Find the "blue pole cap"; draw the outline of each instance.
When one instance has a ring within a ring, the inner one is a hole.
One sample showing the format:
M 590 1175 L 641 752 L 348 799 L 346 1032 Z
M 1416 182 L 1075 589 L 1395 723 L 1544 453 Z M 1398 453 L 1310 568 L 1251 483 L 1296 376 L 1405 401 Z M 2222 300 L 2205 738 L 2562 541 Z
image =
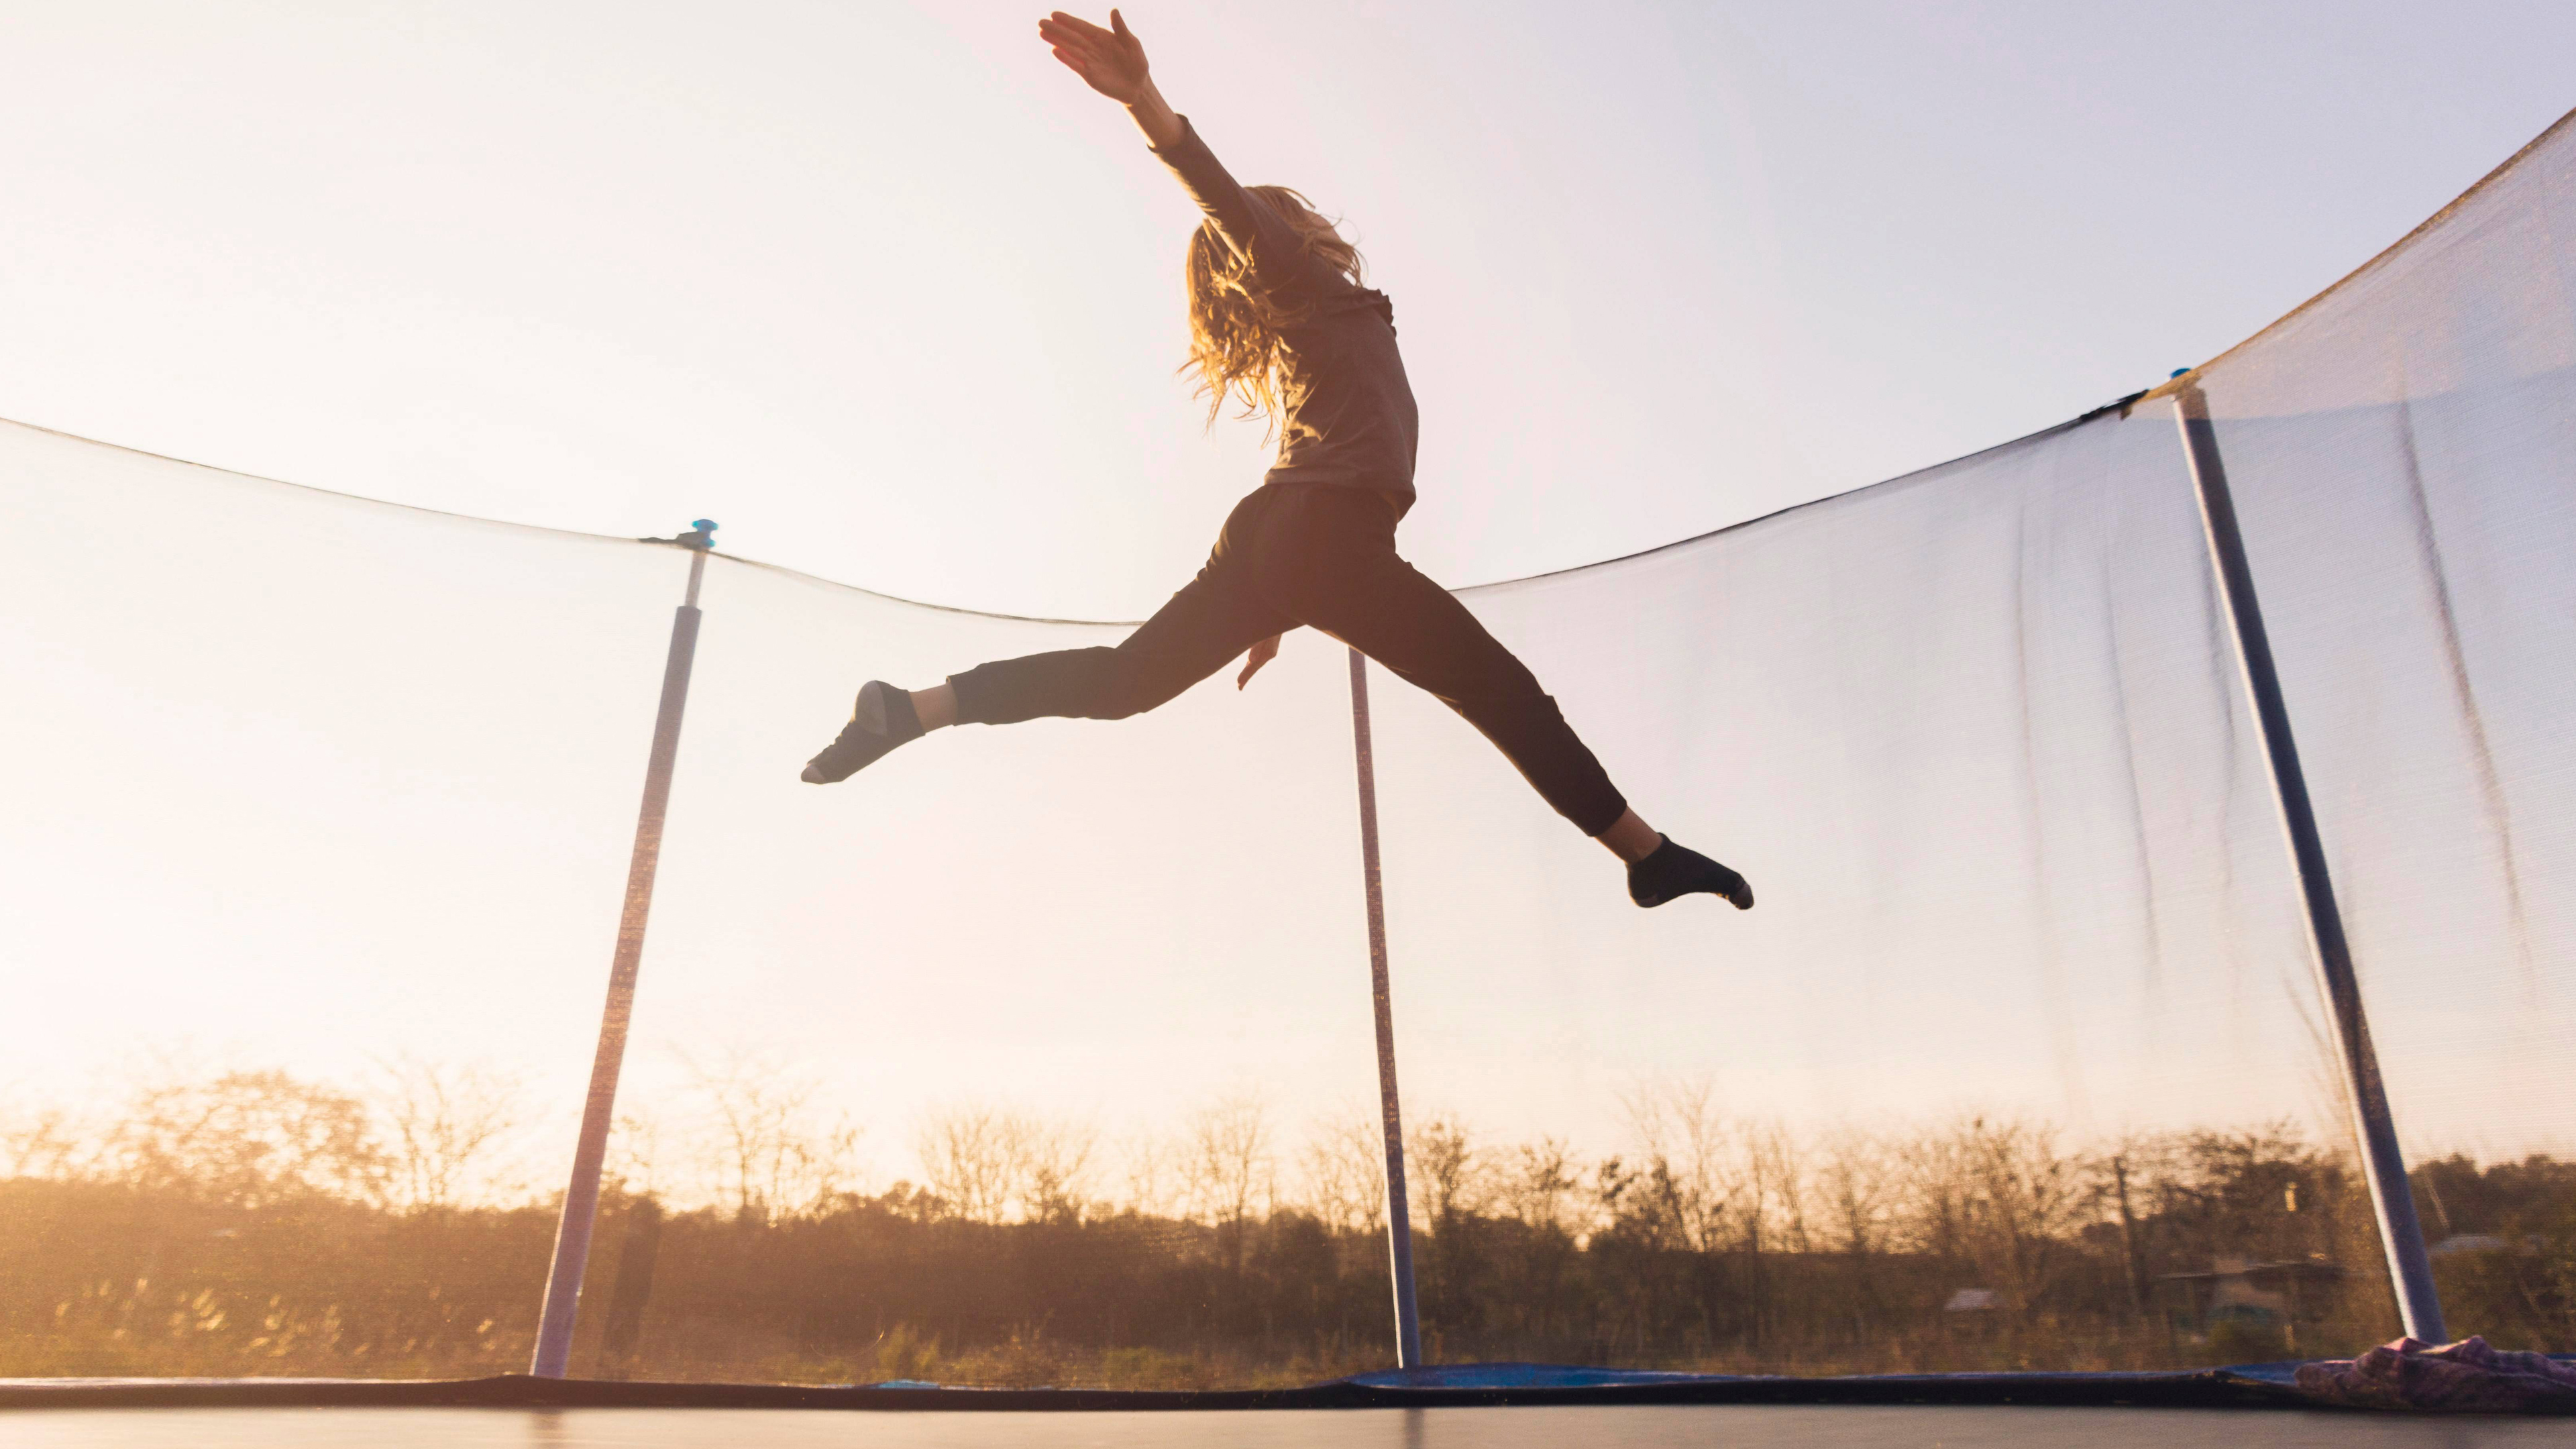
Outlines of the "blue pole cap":
M 2169 379 L 2178 379 L 2190 373 L 2193 369 L 2188 367 L 2174 369 L 2169 375 Z M 702 522 L 702 526 L 712 528 L 713 524 L 706 524 Z

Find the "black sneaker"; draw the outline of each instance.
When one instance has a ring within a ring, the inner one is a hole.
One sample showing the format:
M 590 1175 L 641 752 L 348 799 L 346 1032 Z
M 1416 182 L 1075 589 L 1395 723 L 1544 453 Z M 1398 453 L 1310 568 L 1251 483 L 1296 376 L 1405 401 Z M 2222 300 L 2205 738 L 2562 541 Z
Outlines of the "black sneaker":
M 1737 872 L 1664 837 L 1656 850 L 1628 867 L 1629 890 L 1635 905 L 1648 908 L 1659 906 L 1687 894 L 1704 892 L 1720 896 L 1740 910 L 1750 910 L 1755 899 L 1747 881 Z
M 852 718 L 832 744 L 812 758 L 800 776 L 807 783 L 826 784 L 839 782 L 902 744 L 921 736 L 923 731 L 908 692 L 878 681 L 869 681 L 858 693 Z

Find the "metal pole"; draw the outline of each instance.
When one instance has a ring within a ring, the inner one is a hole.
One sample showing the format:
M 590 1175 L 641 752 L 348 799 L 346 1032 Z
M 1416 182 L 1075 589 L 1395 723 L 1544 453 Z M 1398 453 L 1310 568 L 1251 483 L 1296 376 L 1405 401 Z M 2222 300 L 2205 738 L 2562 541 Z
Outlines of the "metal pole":
M 563 1378 L 567 1370 L 586 1262 L 596 1215 L 601 1174 L 627 1038 L 677 748 L 701 616 L 697 603 L 714 522 L 696 519 L 693 532 L 668 540 L 692 551 L 685 600 L 676 611 L 603 1019 L 570 1180 L 564 1200 L 531 1370 L 539 1378 Z
M 1393 1032 L 1365 657 L 1355 648 L 1349 651 L 1349 661 L 1360 820 L 1385 1164 L 1386 1205 L 1399 1367 L 1409 1369 L 1423 1366 L 1403 1154 L 1403 1141 Z
M 2243 544 L 2230 489 L 2204 398 L 2196 385 L 2186 383 L 2175 393 L 2177 417 L 2220 589 L 2232 617 L 2245 681 L 2267 755 L 2290 849 L 2303 893 L 2311 943 L 2363 1150 L 2363 1165 L 2406 1334 L 2422 1341 L 2443 1342 L 2447 1337 L 2432 1273 L 2328 868 Z

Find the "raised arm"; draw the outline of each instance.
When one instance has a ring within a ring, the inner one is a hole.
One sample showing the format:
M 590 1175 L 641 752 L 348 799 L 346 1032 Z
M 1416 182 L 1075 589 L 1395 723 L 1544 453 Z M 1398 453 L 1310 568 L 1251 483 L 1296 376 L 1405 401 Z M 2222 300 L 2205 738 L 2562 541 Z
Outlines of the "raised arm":
M 1163 98 L 1153 80 L 1143 47 L 1114 8 L 1110 13 L 1111 26 L 1107 30 L 1062 11 L 1053 12 L 1039 23 L 1040 34 L 1058 60 L 1081 76 L 1092 89 L 1125 106 L 1152 146 L 1159 150 L 1175 145 L 1183 135 L 1183 122 Z
M 1143 47 L 1114 8 L 1107 30 L 1059 10 L 1040 22 L 1040 34 L 1058 59 L 1096 91 L 1124 105 L 1148 141 L 1237 253 L 1249 258 L 1271 286 L 1293 280 L 1307 263 L 1301 240 L 1271 208 L 1250 197 L 1201 142 L 1184 117 L 1174 112 L 1155 85 Z

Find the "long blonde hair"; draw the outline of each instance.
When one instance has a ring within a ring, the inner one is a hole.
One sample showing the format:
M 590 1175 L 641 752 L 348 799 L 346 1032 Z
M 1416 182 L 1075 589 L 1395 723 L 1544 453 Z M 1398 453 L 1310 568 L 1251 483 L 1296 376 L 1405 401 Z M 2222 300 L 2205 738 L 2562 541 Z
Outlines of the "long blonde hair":
M 1190 329 L 1189 355 L 1179 371 L 1197 374 L 1196 394 L 1208 400 L 1208 422 L 1212 426 L 1230 395 L 1241 400 L 1244 418 L 1267 414 L 1275 424 L 1280 408 L 1276 379 L 1286 351 L 1281 329 L 1303 320 L 1310 307 L 1274 297 L 1253 278 L 1250 258 L 1235 254 L 1211 220 L 1202 223 L 1190 240 L 1185 271 Z M 1301 193 L 1283 186 L 1258 185 L 1245 188 L 1258 204 L 1268 205 L 1298 234 L 1304 254 L 1359 282 L 1365 265 L 1359 253 Z

